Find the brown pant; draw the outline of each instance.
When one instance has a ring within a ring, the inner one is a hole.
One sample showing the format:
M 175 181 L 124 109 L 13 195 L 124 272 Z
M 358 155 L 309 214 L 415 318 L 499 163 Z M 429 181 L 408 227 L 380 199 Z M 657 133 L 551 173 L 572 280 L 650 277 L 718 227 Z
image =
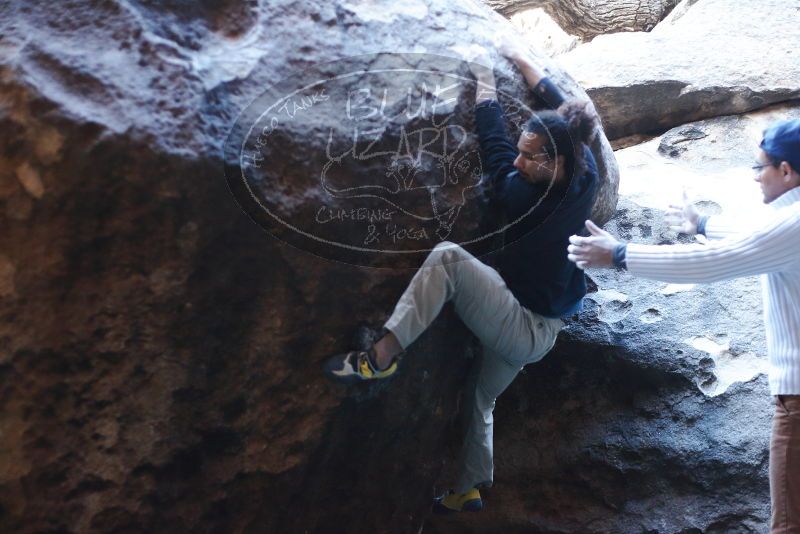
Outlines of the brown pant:
M 775 399 L 775 411 L 770 448 L 770 484 L 772 509 L 771 534 L 800 534 L 800 395 L 777 395 Z

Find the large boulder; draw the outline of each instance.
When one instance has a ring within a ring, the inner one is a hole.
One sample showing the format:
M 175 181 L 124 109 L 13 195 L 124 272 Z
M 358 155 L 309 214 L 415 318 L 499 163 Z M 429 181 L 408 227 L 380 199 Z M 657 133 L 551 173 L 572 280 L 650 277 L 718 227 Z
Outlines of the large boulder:
M 446 0 L 347 3 L 276 1 L 169 2 L 129 1 L 4 3 L 0 9 L 0 226 L 0 400 L 0 521 L 7 532 L 419 532 L 444 459 L 458 440 L 454 425 L 462 379 L 468 366 L 469 338 L 450 310 L 412 348 L 400 376 L 387 384 L 349 391 L 324 381 L 319 366 L 326 357 L 347 348 L 356 323 L 381 324 L 413 272 L 370 268 L 387 260 L 383 253 L 358 256 L 359 268 L 337 256 L 289 246 L 293 229 L 282 227 L 267 235 L 237 205 L 224 175 L 224 142 L 240 113 L 269 89 L 310 76 L 327 80 L 340 73 L 332 59 L 386 52 L 409 52 L 410 68 L 439 65 L 418 55 L 455 56 L 454 49 L 472 43 L 487 45 L 510 24 L 485 7 Z M 331 126 L 337 143 L 353 133 L 337 114 L 307 113 L 308 123 L 283 129 L 262 185 L 294 223 L 307 223 L 307 207 L 320 199 L 321 190 L 302 173 L 320 163 L 328 137 L 316 135 Z M 606 140 L 594 145 L 605 179 L 596 214 L 607 219 L 616 204 L 616 165 Z M 511 66 L 498 59 L 497 74 L 505 102 L 528 102 L 524 84 Z M 465 85 L 448 113 L 468 126 L 474 89 Z M 541 58 L 561 86 L 573 96 L 586 94 L 549 60 Z M 467 209 L 483 215 L 477 199 Z M 478 225 L 463 217 L 467 230 Z
M 678 4 L 679 0 L 647 0 L 643 1 L 617 0 L 609 0 L 599 3 L 595 0 L 484 0 L 487 4 L 506 16 L 511 16 L 535 8 L 542 9 L 555 20 L 563 30 L 588 42 L 598 35 L 619 32 L 650 31 L 660 21 Z
M 521 35 L 535 48 L 545 53 L 550 57 L 554 57 L 572 50 L 581 43 L 579 38 L 566 32 L 541 8 L 535 8 L 516 13 L 510 17 L 510 21 L 519 29 Z
M 528 367 L 499 401 L 496 413 L 497 485 L 486 493 L 489 507 L 479 519 L 431 520 L 424 532 L 505 532 L 650 534 L 706 533 L 767 533 L 769 518 L 768 451 L 772 406 L 766 377 L 767 363 L 759 279 L 751 277 L 705 285 L 670 284 L 635 278 L 616 271 L 588 270 L 593 283 L 583 313 L 563 331 L 554 350 L 540 363 Z M 749 166 L 764 127 L 778 118 L 800 117 L 800 107 L 781 105 L 750 114 L 720 117 L 677 127 L 644 144 L 617 151 L 621 174 L 619 210 L 606 229 L 626 241 L 655 244 L 693 241 L 668 230 L 662 216 L 669 203 L 679 203 L 685 187 L 705 212 L 752 217 L 760 208 L 761 196 Z
M 656 26 L 652 32 L 626 33 L 603 35 L 559 57 L 568 70 L 587 90 L 602 115 L 608 136 L 613 139 L 639 133 L 660 133 L 675 125 L 715 116 L 747 112 L 772 104 L 800 97 L 800 72 L 797 68 L 797 48 L 800 43 L 800 28 L 797 24 L 797 4 L 781 0 L 701 0 L 685 9 L 683 4 L 676 8 L 677 13 Z

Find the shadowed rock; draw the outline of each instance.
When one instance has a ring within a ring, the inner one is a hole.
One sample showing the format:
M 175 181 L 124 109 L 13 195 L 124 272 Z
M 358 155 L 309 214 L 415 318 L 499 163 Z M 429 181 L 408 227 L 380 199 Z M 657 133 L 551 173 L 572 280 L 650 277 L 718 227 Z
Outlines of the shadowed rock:
M 444 460 L 458 439 L 454 424 L 463 377 L 469 364 L 470 338 L 450 310 L 412 348 L 399 376 L 386 384 L 347 391 L 324 381 L 319 364 L 331 354 L 346 349 L 357 323 L 381 324 L 412 274 L 410 270 L 371 270 L 379 255 L 356 267 L 285 244 L 288 227 L 269 236 L 241 211 L 225 182 L 223 145 L 240 113 L 267 90 L 302 73 L 336 76 L 334 59 L 388 52 L 453 56 L 452 47 L 468 42 L 489 45 L 509 24 L 486 7 L 453 1 L 333 3 L 329 2 L 161 2 L 121 1 L 56 4 L 31 2 L 0 6 L 0 313 L 0 388 L 3 453 L 0 457 L 0 521 L 7 532 L 419 532 Z M 272 149 L 270 192 L 281 195 L 281 214 L 295 217 L 326 192 L 302 173 L 304 164 L 323 154 L 334 116 L 307 112 L 308 122 L 286 129 Z M 604 180 L 596 216 L 607 219 L 616 204 L 617 169 L 606 140 L 594 145 Z M 526 86 L 507 63 L 499 62 L 497 72 L 503 94 L 527 101 Z M 586 95 L 551 62 L 545 61 L 559 84 L 574 96 Z M 454 158 L 446 176 L 453 183 L 473 176 Z M 458 93 L 459 119 L 469 120 L 473 94 Z M 469 213 L 484 216 L 482 206 L 472 201 Z M 464 227 L 477 228 L 482 221 L 463 218 Z
M 589 270 L 592 282 L 585 309 L 561 334 L 555 348 L 542 362 L 528 367 L 498 402 L 496 415 L 497 485 L 484 493 L 487 507 L 480 515 L 429 521 L 425 533 L 489 533 L 493 532 L 654 534 L 697 533 L 767 533 L 770 513 L 767 467 L 772 405 L 766 374 L 768 368 L 759 279 L 754 277 L 708 284 L 671 284 L 635 278 L 616 271 Z M 684 186 L 704 213 L 754 217 L 761 209 L 761 194 L 753 180 L 752 157 L 764 128 L 775 119 L 800 117 L 799 106 L 781 105 L 748 114 L 719 117 L 679 126 L 646 143 L 615 152 L 621 167 L 620 204 L 606 229 L 624 241 L 653 244 L 694 242 L 687 236 L 678 236 L 662 222 L 667 205 L 679 202 Z M 678 151 L 661 149 L 672 146 L 683 147 Z

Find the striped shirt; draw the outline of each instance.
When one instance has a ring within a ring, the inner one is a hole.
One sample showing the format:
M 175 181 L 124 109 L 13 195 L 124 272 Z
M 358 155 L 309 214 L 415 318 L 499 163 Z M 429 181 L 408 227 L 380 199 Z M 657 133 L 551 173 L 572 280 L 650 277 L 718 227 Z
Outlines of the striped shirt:
M 650 245 L 628 244 L 625 253 L 626 268 L 635 276 L 675 283 L 705 283 L 761 274 L 769 370 L 769 382 L 772 395 L 800 395 L 800 186 L 787 191 L 768 205 L 775 211 L 756 227 L 744 232 L 736 231 L 735 225 L 721 217 L 713 216 L 708 219 L 705 226 L 706 236 L 716 240 L 703 244 L 681 245 Z

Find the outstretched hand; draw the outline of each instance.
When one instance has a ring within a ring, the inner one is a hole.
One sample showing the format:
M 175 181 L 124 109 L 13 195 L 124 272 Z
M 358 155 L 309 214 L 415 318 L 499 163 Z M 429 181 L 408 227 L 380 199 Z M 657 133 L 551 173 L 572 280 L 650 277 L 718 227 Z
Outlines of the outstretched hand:
M 473 43 L 474 44 L 452 47 L 452 49 L 459 54 L 468 64 L 470 69 L 477 83 L 476 90 L 476 103 L 485 100 L 492 100 L 496 99 L 496 91 L 495 80 L 493 70 L 494 63 L 492 57 L 487 49 L 477 44 Z
M 458 45 L 451 48 L 460 55 L 469 65 L 471 70 L 476 77 L 486 73 L 487 69 L 491 70 L 494 64 L 490 52 L 484 47 L 475 43 L 467 45 Z
M 671 204 L 665 215 L 665 221 L 671 230 L 690 235 L 696 235 L 700 214 L 688 197 L 685 189 L 682 196 L 683 205 L 679 205 Z
M 586 227 L 592 235 L 585 237 L 574 235 L 569 238 L 570 245 L 568 247 L 568 259 L 576 264 L 579 269 L 591 268 L 608 268 L 613 266 L 613 256 L 615 248 L 622 243 L 609 233 L 603 230 L 590 220 L 586 220 Z
M 499 52 L 515 64 L 522 74 L 529 86 L 533 89 L 546 75 L 544 69 L 540 63 L 531 52 L 522 37 L 509 33 L 504 33 L 496 40 L 496 46 Z
M 495 46 L 500 54 L 512 61 L 517 62 L 525 58 L 529 55 L 527 48 L 520 39 L 520 36 L 505 32 L 498 37 L 495 42 Z

